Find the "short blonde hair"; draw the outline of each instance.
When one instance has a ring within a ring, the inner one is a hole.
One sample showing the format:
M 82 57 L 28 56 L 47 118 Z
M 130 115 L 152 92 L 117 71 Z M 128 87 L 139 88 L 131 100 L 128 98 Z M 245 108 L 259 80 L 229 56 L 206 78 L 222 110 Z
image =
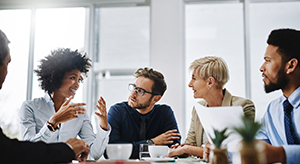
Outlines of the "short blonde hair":
M 222 58 L 213 56 L 209 56 L 194 60 L 191 64 L 189 68 L 192 70 L 196 69 L 195 70 L 195 74 L 196 72 L 199 76 L 201 78 L 205 80 L 210 77 L 212 77 L 216 80 L 217 84 L 217 87 L 222 89 L 229 79 L 229 75 L 227 66 L 225 62 Z

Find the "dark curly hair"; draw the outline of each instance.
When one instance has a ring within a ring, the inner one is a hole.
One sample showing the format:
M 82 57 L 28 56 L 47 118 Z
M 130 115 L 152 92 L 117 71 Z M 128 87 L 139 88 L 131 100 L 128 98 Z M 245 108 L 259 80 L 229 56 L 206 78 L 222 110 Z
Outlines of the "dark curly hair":
M 41 62 L 41 63 L 38 67 L 38 69 L 33 71 L 38 74 L 36 75 L 40 78 L 37 79 L 41 82 L 40 85 L 43 90 L 49 93 L 51 93 L 57 89 L 61 87 L 63 77 L 67 72 L 71 72 L 72 70 L 77 69 L 87 77 L 87 71 L 88 73 L 90 66 L 91 68 L 91 61 L 86 55 L 86 54 L 83 55 L 76 50 L 75 51 L 71 51 L 71 50 L 67 48 L 63 49 L 64 48 L 59 48 L 59 49 L 51 51 L 51 54 L 47 56 L 39 62 Z
M 152 87 L 152 93 L 163 96 L 163 95 L 167 88 L 166 82 L 165 82 L 163 74 L 150 68 L 144 67 L 146 68 L 140 68 L 134 73 L 134 77 L 137 78 L 141 76 L 145 76 L 143 77 L 148 78 L 154 81 L 154 83 Z
M 277 52 L 281 55 L 283 64 L 287 63 L 287 62 L 293 58 L 296 58 L 300 63 L 300 31 L 293 29 L 276 29 L 271 32 L 268 38 L 267 43 L 270 45 L 278 46 L 278 48 Z M 298 64 L 298 68 L 300 68 L 300 64 Z

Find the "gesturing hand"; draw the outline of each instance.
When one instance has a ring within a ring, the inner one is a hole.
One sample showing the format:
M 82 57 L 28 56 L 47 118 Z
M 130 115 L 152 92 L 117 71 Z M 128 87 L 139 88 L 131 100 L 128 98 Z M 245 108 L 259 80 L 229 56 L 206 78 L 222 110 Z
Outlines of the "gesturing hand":
M 163 145 L 172 144 L 174 141 L 173 140 L 179 139 L 180 135 L 179 132 L 178 134 L 176 129 L 172 130 L 170 130 L 158 136 L 153 139 L 152 139 L 155 145 Z
M 79 161 L 86 161 L 87 158 L 90 151 L 89 146 L 85 141 L 75 138 L 71 138 L 67 140 L 66 143 L 70 145 L 72 148 L 75 154 L 75 158 L 73 158 Z
M 79 103 L 69 104 L 70 102 L 73 98 L 73 96 L 70 96 L 68 100 L 65 101 L 57 112 L 50 118 L 49 122 L 53 124 L 55 128 L 57 125 L 63 122 L 65 122 L 78 117 L 77 115 L 80 114 L 84 114 L 85 109 L 79 106 L 83 106 L 87 104 L 83 103 Z
M 100 118 L 100 125 L 102 129 L 107 130 L 108 123 L 107 118 L 106 103 L 102 96 L 101 96 L 97 102 L 99 103 L 95 106 L 99 109 L 99 113 L 97 112 L 94 113 Z

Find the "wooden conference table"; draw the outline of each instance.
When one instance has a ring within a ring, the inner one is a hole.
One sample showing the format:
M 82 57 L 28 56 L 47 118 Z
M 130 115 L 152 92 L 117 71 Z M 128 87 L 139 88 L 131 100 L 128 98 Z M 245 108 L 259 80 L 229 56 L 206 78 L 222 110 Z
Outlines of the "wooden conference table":
M 167 158 L 170 160 L 108 160 L 92 161 L 80 162 L 80 164 L 152 164 L 157 163 L 159 164 L 164 163 L 168 163 L 185 164 L 195 164 L 196 161 L 197 163 L 198 164 L 207 164 L 207 163 L 202 161 L 205 161 L 198 158 L 183 158 L 175 159 Z M 79 163 L 76 161 L 72 162 L 74 163 L 70 163 L 68 164 Z

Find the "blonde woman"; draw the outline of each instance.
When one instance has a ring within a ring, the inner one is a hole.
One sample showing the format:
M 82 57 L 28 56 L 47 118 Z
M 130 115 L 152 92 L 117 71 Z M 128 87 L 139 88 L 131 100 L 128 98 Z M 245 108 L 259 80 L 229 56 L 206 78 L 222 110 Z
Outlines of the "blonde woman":
M 199 102 L 203 106 L 211 107 L 226 106 L 242 106 L 244 111 L 245 116 L 254 120 L 255 114 L 255 107 L 252 101 L 244 98 L 231 95 L 229 91 L 224 88 L 224 84 L 225 85 L 229 79 L 229 75 L 227 66 L 223 59 L 216 57 L 212 56 L 208 56 L 203 58 L 198 59 L 192 62 L 189 68 L 193 71 L 191 80 L 188 86 L 194 91 L 194 98 L 200 98 L 204 99 Z M 192 113 L 192 117 L 190 127 L 184 144 L 180 145 L 176 145 L 172 147 L 170 151 L 169 156 L 187 156 L 192 155 L 200 157 L 203 157 L 203 149 L 201 146 L 207 142 L 207 138 L 197 114 L 195 108 L 193 108 Z

